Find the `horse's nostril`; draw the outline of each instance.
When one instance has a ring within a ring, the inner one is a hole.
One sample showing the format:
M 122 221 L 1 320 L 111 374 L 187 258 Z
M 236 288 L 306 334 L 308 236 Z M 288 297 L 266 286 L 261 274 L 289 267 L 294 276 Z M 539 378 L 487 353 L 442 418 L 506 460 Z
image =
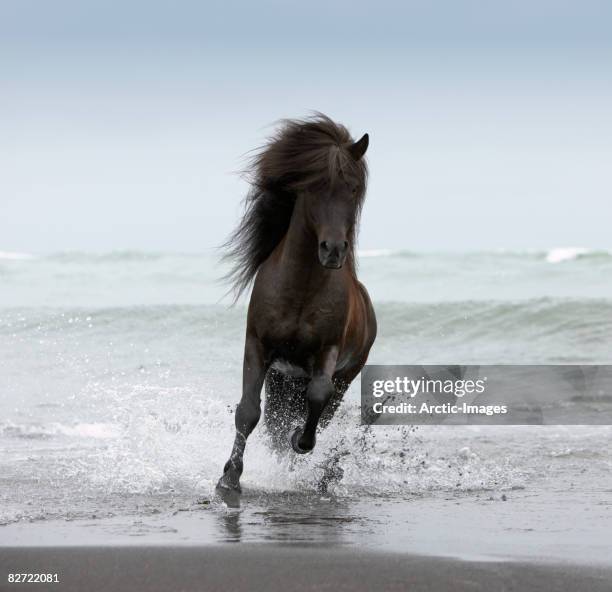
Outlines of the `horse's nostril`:
M 346 251 L 348 248 L 348 241 L 344 240 L 346 241 L 343 241 L 343 251 Z
M 329 251 L 329 245 L 327 241 L 323 241 L 320 243 L 320 247 L 325 251 Z

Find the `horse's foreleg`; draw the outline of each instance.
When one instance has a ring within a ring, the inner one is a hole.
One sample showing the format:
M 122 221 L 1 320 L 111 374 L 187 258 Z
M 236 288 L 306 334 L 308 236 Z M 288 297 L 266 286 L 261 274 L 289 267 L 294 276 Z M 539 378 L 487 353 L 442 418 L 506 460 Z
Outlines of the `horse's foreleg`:
M 314 448 L 316 441 L 316 432 L 321 414 L 336 391 L 332 378 L 338 355 L 337 346 L 325 349 L 315 362 L 313 369 L 313 376 L 309 384 L 306 394 L 308 409 L 307 419 L 303 430 L 299 428 L 292 433 L 291 443 L 295 452 L 302 454 L 309 452 Z
M 217 485 L 217 490 L 222 494 L 229 492 L 235 492 L 240 493 L 240 479 L 243 469 L 243 457 L 247 439 L 257 424 L 261 414 L 261 391 L 266 372 L 262 344 L 253 336 L 247 335 L 245 346 L 243 373 L 243 387 L 242 396 L 235 413 L 235 421 L 236 433 L 231 455 L 224 467 L 224 472 Z

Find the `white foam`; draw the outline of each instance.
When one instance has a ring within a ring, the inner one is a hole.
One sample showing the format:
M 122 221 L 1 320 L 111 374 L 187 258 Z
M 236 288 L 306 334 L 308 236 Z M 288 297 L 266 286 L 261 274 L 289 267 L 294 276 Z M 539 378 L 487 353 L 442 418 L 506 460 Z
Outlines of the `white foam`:
M 383 257 L 390 256 L 396 253 L 396 251 L 389 249 L 368 249 L 364 250 L 358 250 L 358 257 Z
M 120 434 L 120 430 L 118 425 L 110 423 L 78 423 L 73 426 L 69 426 L 58 424 L 58 432 L 67 436 L 88 438 L 101 439 L 106 439 L 117 438 Z
M 592 252 L 591 249 L 580 247 L 564 247 L 560 248 L 554 248 L 548 251 L 545 259 L 550 263 L 557 263 L 574 260 L 581 256 L 586 255 Z
M 30 438 L 40 438 L 56 436 L 78 437 L 83 438 L 104 439 L 117 438 L 120 434 L 119 426 L 111 423 L 77 423 L 70 425 L 54 422 L 46 424 L 17 424 L 9 421 L 0 423 L 0 435 Z
M 26 253 L 10 252 L 6 252 L 0 251 L 0 260 L 28 260 L 35 259 L 35 256 Z

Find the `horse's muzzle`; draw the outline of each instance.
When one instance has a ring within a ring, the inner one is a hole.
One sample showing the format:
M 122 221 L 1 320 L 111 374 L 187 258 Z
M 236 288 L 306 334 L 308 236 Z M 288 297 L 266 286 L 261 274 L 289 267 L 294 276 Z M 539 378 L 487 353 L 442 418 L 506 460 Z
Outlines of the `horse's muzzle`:
M 319 261 L 324 267 L 332 269 L 338 269 L 342 267 L 345 261 L 348 249 L 348 243 L 346 240 L 342 241 L 331 241 L 325 240 L 320 242 L 318 256 L 319 254 Z

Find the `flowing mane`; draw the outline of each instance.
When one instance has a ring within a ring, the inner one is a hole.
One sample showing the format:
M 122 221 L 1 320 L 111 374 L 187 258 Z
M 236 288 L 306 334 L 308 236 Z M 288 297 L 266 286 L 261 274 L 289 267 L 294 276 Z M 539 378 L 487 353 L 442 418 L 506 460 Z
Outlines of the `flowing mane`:
M 269 256 L 287 232 L 298 192 L 305 189 L 314 190 L 333 182 L 346 171 L 350 170 L 360 181 L 360 190 L 356 198 L 358 202 L 357 219 L 363 202 L 367 177 L 367 167 L 364 159 L 354 161 L 347 149 L 354 142 L 346 127 L 333 121 L 323 114 L 318 113 L 304 120 L 282 120 L 277 130 L 264 146 L 255 152 L 246 171 L 251 188 L 245 200 L 245 211 L 239 224 L 223 247 L 227 250 L 222 259 L 233 261 L 233 267 L 226 277 L 237 299 L 253 280 L 259 267 Z M 346 263 L 355 271 L 354 242 L 358 218 L 351 229 L 350 251 Z

